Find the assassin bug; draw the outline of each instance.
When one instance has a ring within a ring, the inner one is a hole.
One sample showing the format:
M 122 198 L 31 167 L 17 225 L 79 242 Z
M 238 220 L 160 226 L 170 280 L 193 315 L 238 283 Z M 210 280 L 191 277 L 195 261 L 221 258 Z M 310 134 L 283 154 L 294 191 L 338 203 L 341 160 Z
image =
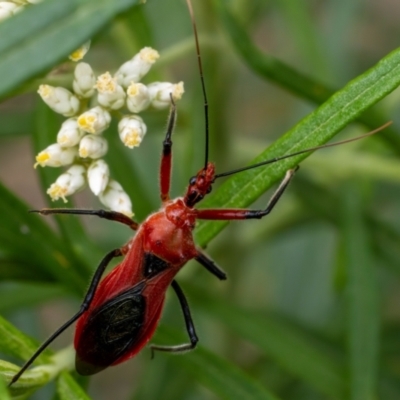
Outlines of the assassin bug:
M 205 165 L 191 180 L 184 196 L 171 201 L 169 194 L 171 177 L 172 143 L 171 138 L 176 119 L 176 108 L 171 95 L 171 107 L 166 134 L 163 144 L 160 171 L 160 195 L 163 208 L 151 215 L 140 225 L 123 214 L 114 211 L 75 209 L 45 209 L 34 211 L 43 215 L 58 214 L 91 215 L 125 224 L 137 233 L 126 245 L 109 252 L 100 263 L 92 279 L 79 311 L 47 339 L 12 379 L 10 385 L 18 380 L 23 373 L 49 344 L 73 323 L 77 321 L 74 343 L 76 351 L 76 371 L 83 375 L 92 375 L 110 366 L 118 364 L 134 356 L 145 346 L 152 336 L 160 318 L 167 288 L 171 285 L 177 296 L 181 306 L 190 342 L 173 346 L 151 345 L 151 351 L 180 352 L 195 349 L 198 339 L 186 298 L 175 277 L 181 268 L 191 259 L 195 259 L 211 273 L 223 281 L 227 275 L 199 248 L 194 243 L 192 234 L 197 219 L 214 220 L 228 220 L 259 219 L 269 214 L 275 206 L 296 172 L 297 167 L 288 171 L 264 209 L 257 210 L 237 209 L 198 209 L 194 208 L 210 191 L 216 179 L 275 162 L 286 158 L 358 139 L 358 138 L 303 150 L 295 153 L 224 173 L 216 174 L 214 164 L 208 161 L 208 108 L 197 34 L 190 2 L 187 0 L 192 19 L 204 100 L 205 120 Z M 102 280 L 102 276 L 111 259 L 124 255 L 123 261 Z M 387 124 L 363 137 L 371 135 L 384 128 Z

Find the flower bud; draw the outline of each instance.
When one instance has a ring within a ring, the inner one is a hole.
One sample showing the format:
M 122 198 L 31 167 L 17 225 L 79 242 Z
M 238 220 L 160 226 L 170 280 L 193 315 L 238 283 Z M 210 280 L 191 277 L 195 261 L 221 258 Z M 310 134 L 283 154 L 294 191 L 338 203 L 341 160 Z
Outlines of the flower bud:
M 109 177 L 110 173 L 109 168 L 107 164 L 104 160 L 96 160 L 90 164 L 87 174 L 88 178 L 88 183 L 90 188 L 93 193 L 97 196 L 104 191 L 109 181 Z
M 138 113 L 142 111 L 148 107 L 150 103 L 150 97 L 149 92 L 147 88 L 144 84 L 140 83 L 136 83 L 132 82 L 129 86 L 127 90 L 127 107 L 130 111 L 134 113 Z
M 54 201 L 62 198 L 64 202 L 68 202 L 65 197 L 73 194 L 81 189 L 85 186 L 85 175 L 86 171 L 84 167 L 80 165 L 74 165 L 65 172 L 57 178 L 56 182 L 51 185 L 47 192 L 52 199 Z
M 93 134 L 98 134 L 102 132 L 107 129 L 110 123 L 111 119 L 111 115 L 106 110 L 99 106 L 97 106 L 81 114 L 78 118 L 78 126 L 86 132 Z
M 63 147 L 71 147 L 77 145 L 85 134 L 85 132 L 78 127 L 77 118 L 70 118 L 63 122 L 59 131 L 57 135 L 57 143 Z
M 118 129 L 120 138 L 124 145 L 130 148 L 137 147 L 139 146 L 147 130 L 147 128 L 143 121 L 141 117 L 134 115 L 128 116 L 122 118 L 118 125 Z
M 75 62 L 80 61 L 86 54 L 90 48 L 91 42 L 90 40 L 89 40 L 72 53 L 70 54 L 69 59 Z M 38 1 L 39 0 L 34 0 L 34 1 Z
M 116 78 L 119 84 L 126 88 L 133 82 L 138 82 L 150 69 L 152 65 L 159 57 L 159 53 L 155 50 L 149 47 L 145 47 L 137 54 L 130 60 L 124 63 L 115 74 L 115 78 Z
M 100 136 L 96 135 L 86 135 L 81 139 L 79 146 L 79 156 L 83 158 L 90 158 L 95 159 L 99 158 L 103 156 L 107 153 L 108 149 L 108 145 L 107 140 Z
M 65 165 L 71 164 L 76 156 L 78 155 L 77 148 L 75 147 L 63 147 L 57 143 L 49 146 L 44 150 L 39 153 L 36 157 L 36 162 L 34 166 L 36 168 L 38 164 L 43 167 L 47 166 L 54 167 L 59 167 Z
M 90 65 L 86 63 L 82 62 L 77 64 L 74 73 L 75 77 L 73 83 L 73 88 L 75 93 L 85 98 L 88 98 L 92 96 L 94 92 L 94 88 L 96 80 L 92 69 Z
M 114 110 L 121 108 L 124 104 L 126 95 L 122 87 L 118 84 L 116 79 L 111 76 L 109 72 L 106 72 L 98 77 L 96 84 L 96 88 L 98 91 L 98 100 L 99 104 L 106 108 L 110 108 Z
M 38 92 L 47 105 L 54 111 L 67 117 L 75 115 L 79 109 L 80 103 L 77 97 L 70 92 L 66 89 L 61 87 L 53 87 L 49 85 L 40 85 Z
M 173 100 L 175 101 L 179 100 L 182 96 L 184 92 L 184 85 L 182 81 L 177 84 L 173 84 L 168 82 L 154 82 L 148 86 L 149 93 L 151 100 L 151 104 L 154 108 L 158 109 L 162 109 L 171 106 L 171 100 L 170 96 L 172 95 Z
M 108 184 L 104 192 L 99 195 L 100 201 L 107 207 L 114 211 L 120 212 L 130 217 L 134 215 L 132 211 L 132 204 L 129 197 L 124 191 L 121 185 L 117 182 L 111 179 L 110 179 Z
M 4 20 L 10 17 L 23 9 L 23 7 L 19 5 L 9 1 L 1 1 L 0 4 L 0 21 Z

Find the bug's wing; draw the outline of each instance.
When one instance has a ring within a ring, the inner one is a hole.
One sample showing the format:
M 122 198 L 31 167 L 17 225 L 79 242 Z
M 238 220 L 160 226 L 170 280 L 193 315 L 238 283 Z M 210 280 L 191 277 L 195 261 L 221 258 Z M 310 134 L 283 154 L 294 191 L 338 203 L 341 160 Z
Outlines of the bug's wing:
M 145 282 L 143 281 L 132 288 L 109 300 L 100 307 L 87 318 L 86 323 L 80 333 L 79 340 L 75 342 L 76 350 L 76 371 L 82 375 L 92 375 L 106 368 L 118 360 L 121 356 L 132 348 L 135 344 L 142 331 L 145 317 L 146 303 L 144 296 L 142 294 Z

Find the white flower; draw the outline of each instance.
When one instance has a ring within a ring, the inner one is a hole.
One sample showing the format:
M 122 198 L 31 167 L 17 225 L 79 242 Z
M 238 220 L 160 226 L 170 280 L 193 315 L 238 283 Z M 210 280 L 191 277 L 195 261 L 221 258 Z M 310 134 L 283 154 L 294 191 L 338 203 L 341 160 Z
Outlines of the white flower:
M 137 54 L 130 60 L 124 63 L 115 74 L 115 78 L 116 78 L 119 84 L 126 88 L 133 82 L 138 82 L 150 69 L 152 65 L 159 57 L 159 53 L 155 50 L 149 47 L 145 47 Z
M 116 79 L 111 76 L 109 72 L 106 72 L 98 77 L 96 84 L 96 88 L 98 91 L 98 100 L 99 104 L 106 108 L 110 108 L 114 110 L 121 108 L 124 104 L 126 95 L 122 86 L 118 84 Z
M 83 158 L 90 158 L 95 159 L 99 158 L 103 156 L 107 153 L 108 147 L 107 140 L 100 136 L 96 135 L 90 135 L 83 136 L 83 138 L 80 142 L 79 147 L 79 156 Z
M 122 118 L 118 125 L 118 129 L 120 138 L 124 145 L 130 148 L 139 146 L 147 130 L 147 128 L 143 121 L 141 117 L 134 115 L 132 116 L 127 116 Z
M 181 82 L 174 84 L 167 82 L 155 82 L 148 85 L 148 88 L 151 100 L 151 104 L 154 108 L 159 109 L 165 108 L 171 106 L 171 100 L 170 96 L 172 95 L 173 100 L 175 101 L 179 100 L 182 96 L 184 92 L 184 86 L 183 82 Z
M 57 167 L 67 165 L 72 163 L 78 154 L 76 147 L 69 147 L 65 148 L 61 146 L 57 143 L 49 146 L 44 150 L 39 153 L 36 157 L 36 162 L 34 166 L 36 169 L 37 165 L 43 166 Z
M 10 17 L 23 9 L 23 7 L 13 2 L 7 1 L 0 1 L 0 21 L 4 20 Z
M 62 87 L 53 87 L 49 85 L 40 85 L 38 92 L 47 105 L 57 113 L 61 114 L 68 117 L 76 114 L 79 109 L 80 103 L 77 97 L 68 90 Z
M 132 208 L 132 204 L 128 195 L 124 191 L 122 187 L 119 183 L 114 180 L 110 179 L 108 184 L 104 192 L 99 195 L 99 199 L 104 205 L 114 211 L 120 212 L 130 217 L 134 216 L 133 215 Z
M 142 111 L 148 107 L 150 103 L 150 97 L 148 88 L 144 84 L 140 83 L 136 83 L 132 82 L 129 86 L 127 90 L 127 107 L 130 111 L 134 113 L 138 113 Z
M 75 93 L 85 98 L 89 98 L 93 95 L 95 90 L 94 88 L 96 80 L 92 69 L 90 65 L 86 63 L 82 62 L 77 64 L 74 73 L 75 78 L 73 82 L 73 88 Z
M 103 160 L 99 160 L 92 162 L 88 169 L 87 173 L 88 181 L 89 186 L 92 192 L 97 196 L 104 191 L 108 183 L 109 179 L 110 172 L 107 163 Z
M 85 134 L 85 132 L 78 127 L 77 118 L 70 118 L 63 122 L 59 131 L 57 135 L 57 143 L 63 147 L 71 147 L 77 145 Z
M 106 110 L 99 106 L 97 106 L 81 114 L 78 118 L 78 126 L 86 132 L 94 134 L 98 134 L 102 132 L 107 129 L 110 123 L 111 119 L 111 115 Z
M 69 59 L 75 62 L 80 61 L 86 54 L 90 48 L 91 42 L 90 40 L 89 40 L 76 50 L 72 53 L 70 54 Z M 42 0 L 30 0 L 30 2 L 34 2 L 32 1 L 38 2 Z
M 53 201 L 57 200 L 61 197 L 65 203 L 66 201 L 65 197 L 73 194 L 81 189 L 85 186 L 85 175 L 86 171 L 84 167 L 79 165 L 74 165 L 70 168 L 63 174 L 58 177 L 55 183 L 53 183 L 47 191 L 47 194 L 49 194 Z

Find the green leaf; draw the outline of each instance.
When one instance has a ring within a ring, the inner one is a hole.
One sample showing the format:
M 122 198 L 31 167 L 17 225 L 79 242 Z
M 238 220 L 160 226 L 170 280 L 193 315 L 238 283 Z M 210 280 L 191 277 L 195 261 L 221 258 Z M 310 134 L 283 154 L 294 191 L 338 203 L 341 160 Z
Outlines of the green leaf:
M 371 255 L 366 225 L 363 218 L 361 197 L 356 182 L 350 182 L 344 191 L 342 209 L 343 244 L 345 264 L 348 275 L 347 291 L 348 299 L 348 327 L 349 359 L 351 382 L 351 400 L 364 400 L 377 398 L 378 349 L 380 321 L 379 310 L 379 297 L 377 279 Z
M 60 400 L 90 400 L 90 398 L 84 391 L 77 382 L 73 379 L 69 373 L 63 371 L 57 380 L 57 392 L 59 396 Z
M 363 111 L 367 109 L 400 85 L 400 48 L 388 55 L 372 68 L 349 83 L 313 112 L 257 157 L 251 164 L 253 164 L 311 147 L 320 145 L 326 142 L 353 120 Z M 294 167 L 308 155 L 303 155 L 294 157 L 263 167 L 237 174 L 222 185 L 219 190 L 209 197 L 202 203 L 202 207 L 206 208 L 225 207 L 244 207 L 250 204 L 282 176 L 289 169 Z M 228 223 L 224 222 L 202 222 L 198 227 L 196 233 L 197 241 L 203 246 L 211 240 Z
M 215 297 L 205 295 L 203 290 L 196 289 L 191 291 L 197 295 L 192 297 L 197 307 L 220 322 L 224 323 L 243 338 L 257 346 L 267 355 L 288 372 L 304 381 L 321 393 L 335 399 L 343 399 L 345 395 L 346 384 L 344 379 L 343 366 L 328 353 L 323 351 L 316 345 L 317 341 L 314 341 L 299 328 L 271 315 L 255 312 L 240 308 L 234 304 L 224 302 Z
M 0 80 L 0 98 L 4 96 L 14 88 L 43 71 L 52 67 L 89 39 L 117 14 L 138 3 L 138 0 L 72 0 L 60 2 L 49 0 L 29 8 L 0 24 L 0 75 L 8 78 Z
M 73 290 L 80 294 L 87 284 L 85 277 L 79 269 L 80 264 L 71 262 L 75 259 L 68 253 L 65 245 L 55 233 L 44 223 L 43 218 L 31 213 L 28 213 L 29 207 L 20 200 L 4 187 L 0 183 L 0 206 L 2 210 L 2 222 L 0 225 L 0 241 L 3 251 L 11 258 L 21 266 L 25 265 L 28 268 L 35 271 L 42 279 L 47 281 L 56 279 L 65 284 Z M 60 268 L 60 265 L 66 268 Z
M 254 45 L 245 29 L 243 29 L 228 10 L 226 4 L 226 0 L 215 2 L 221 18 L 235 48 L 241 56 L 243 61 L 257 74 L 278 84 L 303 98 L 307 99 L 317 104 L 321 104 L 334 94 L 334 90 L 324 85 L 316 80 L 299 72 L 288 65 L 269 54 L 264 54 Z M 386 116 L 382 115 L 373 110 L 360 116 L 358 120 L 372 129 L 384 124 L 387 120 Z M 400 138 L 395 129 L 390 127 L 381 134 L 399 155 L 400 151 Z M 393 87 L 388 91 L 393 91 Z
M 188 373 L 194 376 L 195 379 L 199 381 L 221 399 L 252 399 L 277 400 L 278 398 L 269 392 L 258 382 L 232 364 L 199 346 L 196 350 L 182 357 L 174 357 L 170 360 L 176 363 Z M 185 340 L 184 336 L 169 327 L 164 326 L 160 326 L 157 331 L 157 337 L 166 342 Z
M 25 360 L 29 359 L 32 355 L 38 348 L 38 343 L 21 332 L 8 322 L 0 316 L 0 351 L 6 354 L 16 357 L 20 359 Z M 49 352 L 47 350 L 41 354 L 35 362 L 40 363 L 44 363 L 49 362 L 50 358 L 45 354 Z
M 8 392 L 4 378 L 0 375 L 0 399 L 5 400 L 11 400 L 11 397 L 9 396 L 9 392 Z

